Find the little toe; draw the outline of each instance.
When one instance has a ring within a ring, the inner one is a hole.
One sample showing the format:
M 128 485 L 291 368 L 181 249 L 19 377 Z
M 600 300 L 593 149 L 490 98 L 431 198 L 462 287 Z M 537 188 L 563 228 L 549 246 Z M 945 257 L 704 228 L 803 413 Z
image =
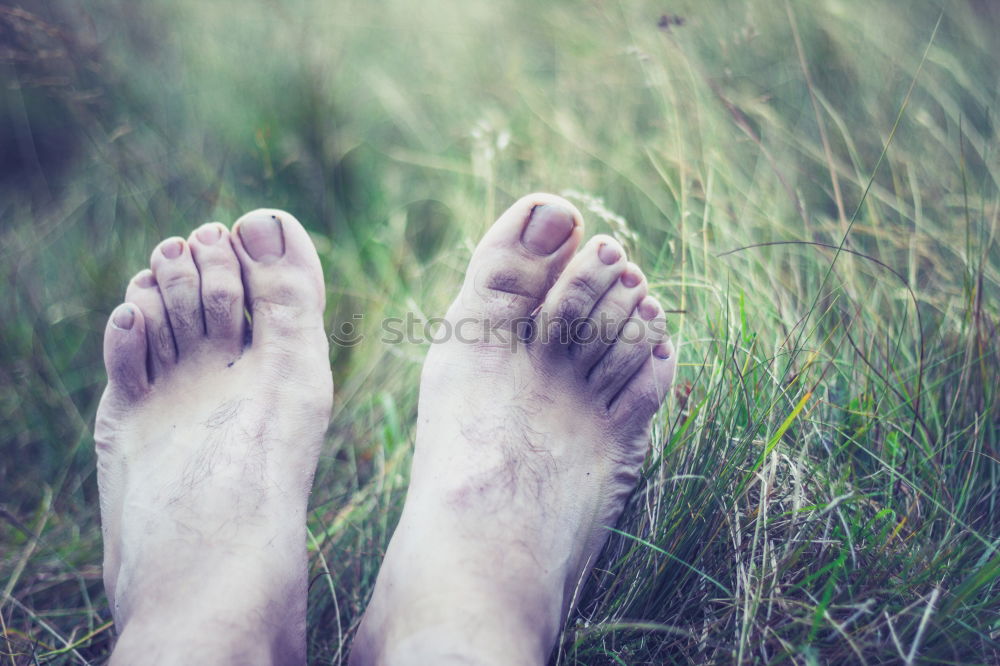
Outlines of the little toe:
M 147 269 L 142 271 L 132 278 L 128 286 L 125 300 L 135 305 L 141 311 L 144 321 L 147 341 L 150 379 L 154 381 L 164 376 L 177 362 L 177 352 L 173 335 L 169 320 L 156 278 L 152 271 Z
M 104 357 L 110 388 L 118 397 L 127 401 L 136 401 L 148 391 L 149 381 L 146 362 L 147 354 L 146 326 L 142 312 L 135 304 L 125 303 L 116 308 L 109 318 L 104 335 Z
M 595 393 L 603 399 L 609 406 L 627 382 L 651 356 L 654 346 L 665 340 L 666 334 L 662 309 L 656 300 L 647 296 L 642 300 L 622 327 L 612 345 L 591 369 L 588 379 Z
M 664 402 L 671 388 L 676 368 L 675 350 L 669 340 L 664 340 L 654 345 L 651 356 L 627 382 L 610 406 L 612 417 L 620 427 L 627 430 L 631 425 L 633 429 L 641 429 L 646 427 L 653 416 Z
M 522 198 L 502 214 L 481 240 L 472 256 L 461 293 L 450 315 L 482 317 L 490 325 L 500 325 L 526 318 L 535 311 L 578 247 L 582 233 L 582 218 L 574 206 L 562 198 L 547 194 L 533 194 Z
M 269 209 L 258 209 L 243 216 L 234 224 L 230 239 L 240 264 L 246 304 L 251 316 L 253 344 L 275 342 L 294 338 L 301 332 L 322 332 L 322 315 L 325 304 L 325 287 L 320 261 L 309 235 L 296 218 L 284 211 Z
M 634 264 L 629 262 L 621 272 L 620 278 L 611 285 L 590 311 L 587 316 L 589 322 L 587 335 L 577 335 L 570 353 L 585 373 L 589 373 L 594 366 L 608 351 L 619 338 L 619 334 L 641 304 L 648 300 L 655 302 L 647 297 L 648 285 L 643 272 Z M 644 313 L 649 314 L 648 305 Z M 650 319 L 641 319 L 644 323 Z
M 190 353 L 204 340 L 205 328 L 202 312 L 200 289 L 200 278 L 188 245 L 183 239 L 175 237 L 165 240 L 153 251 L 150 262 L 164 302 L 176 345 L 179 359 Z
M 236 354 L 242 349 L 245 331 L 244 296 L 239 262 L 232 245 L 228 229 L 219 222 L 204 225 L 193 232 L 187 241 L 200 277 L 200 290 L 206 337 L 222 346 L 228 352 Z
M 590 315 L 597 305 L 617 283 L 628 265 L 625 259 L 625 253 L 619 243 L 610 237 L 601 235 L 593 237 L 582 250 L 574 256 L 545 297 L 545 301 L 535 319 L 538 333 L 537 341 L 542 349 L 549 353 L 566 352 L 581 343 L 590 341 L 596 333 L 595 322 Z M 624 314 L 619 326 L 627 319 L 634 306 L 634 302 Z M 593 360 L 582 369 L 585 374 L 593 364 Z

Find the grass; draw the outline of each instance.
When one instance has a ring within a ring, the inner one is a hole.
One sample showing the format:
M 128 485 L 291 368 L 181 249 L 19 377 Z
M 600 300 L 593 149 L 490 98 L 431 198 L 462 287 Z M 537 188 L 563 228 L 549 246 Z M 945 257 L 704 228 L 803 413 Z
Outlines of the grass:
M 423 345 L 381 343 L 377 324 L 383 317 L 440 314 L 457 288 L 473 244 L 498 212 L 525 191 L 562 192 L 585 210 L 589 231 L 614 233 L 646 270 L 683 350 L 677 387 L 658 418 L 645 476 L 552 655 L 557 664 L 757 663 L 983 663 L 1000 661 L 1000 337 L 997 161 L 995 139 L 997 12 L 985 1 L 745 0 L 654 2 L 359 2 L 38 1 L 0 0 L 0 317 L 0 664 L 105 662 L 114 638 L 100 580 L 100 540 L 91 427 L 104 378 L 99 349 L 104 320 L 158 239 L 262 205 L 288 208 L 313 232 L 328 279 L 328 326 L 359 325 L 365 341 L 330 352 L 338 393 L 311 509 L 310 661 L 343 661 L 405 493 Z

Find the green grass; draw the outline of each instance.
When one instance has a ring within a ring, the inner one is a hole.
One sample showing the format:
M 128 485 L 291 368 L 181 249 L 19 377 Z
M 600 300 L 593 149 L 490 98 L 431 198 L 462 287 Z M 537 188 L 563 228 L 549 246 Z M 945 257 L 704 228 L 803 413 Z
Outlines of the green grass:
M 0 1 L 0 487 L 1 663 L 101 663 L 113 642 L 100 577 L 100 539 L 91 427 L 104 379 L 99 346 L 106 317 L 158 239 L 262 205 L 288 208 L 312 231 L 326 270 L 331 331 L 363 312 L 364 344 L 330 351 L 337 385 L 335 413 L 313 495 L 309 645 L 314 664 L 343 660 L 405 493 L 423 346 L 380 343 L 377 323 L 385 316 L 442 314 L 481 232 L 517 195 L 537 189 L 564 193 L 585 212 L 589 231 L 615 234 L 647 272 L 682 347 L 677 389 L 657 419 L 647 472 L 561 638 L 554 660 L 561 664 L 993 662 L 1000 660 L 1000 298 L 998 162 L 994 135 L 998 18 L 987 2 L 862 0 L 673 2 L 341 2 Z M 665 10 L 685 20 L 657 25 Z

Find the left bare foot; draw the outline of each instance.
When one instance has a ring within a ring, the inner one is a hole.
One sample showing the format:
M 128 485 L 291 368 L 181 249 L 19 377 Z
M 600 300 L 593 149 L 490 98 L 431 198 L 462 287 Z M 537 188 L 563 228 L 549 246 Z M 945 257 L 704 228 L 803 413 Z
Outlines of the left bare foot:
M 151 269 L 142 271 L 129 283 L 125 303 L 114 310 L 105 334 L 105 361 L 110 379 L 98 411 L 95 435 L 105 552 L 104 577 L 120 637 L 111 662 L 128 664 L 177 663 L 305 663 L 306 506 L 332 402 L 332 382 L 323 322 L 324 284 L 319 260 L 307 233 L 289 213 L 260 209 L 242 217 L 231 232 L 218 223 L 201 226 L 188 239 L 168 238 L 152 254 Z M 252 341 L 246 344 L 244 306 L 252 316 Z

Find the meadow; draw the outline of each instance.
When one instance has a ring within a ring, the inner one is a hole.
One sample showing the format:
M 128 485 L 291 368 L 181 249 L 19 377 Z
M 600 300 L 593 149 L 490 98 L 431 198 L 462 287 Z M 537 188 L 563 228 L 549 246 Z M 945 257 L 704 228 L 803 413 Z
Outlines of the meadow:
M 497 214 L 522 194 L 540 190 L 563 194 L 584 212 L 588 233 L 611 233 L 626 245 L 664 306 L 681 361 L 674 392 L 657 418 L 644 478 L 583 591 L 551 660 L 555 664 L 1000 664 L 1000 196 L 995 121 L 1000 50 L 1000 8 L 984 0 L 758 0 L 409 2 L 405 1 L 0 0 L 0 664 L 104 664 L 115 639 L 100 577 L 101 550 L 92 427 L 105 377 L 100 352 L 105 320 L 159 239 L 260 206 L 286 208 L 304 222 L 319 249 L 328 285 L 328 330 L 362 336 L 360 344 L 331 347 L 336 403 L 310 506 L 309 663 L 343 664 L 405 494 L 424 341 L 387 343 L 380 332 L 383 319 L 440 316 L 458 288 L 472 247 Z

